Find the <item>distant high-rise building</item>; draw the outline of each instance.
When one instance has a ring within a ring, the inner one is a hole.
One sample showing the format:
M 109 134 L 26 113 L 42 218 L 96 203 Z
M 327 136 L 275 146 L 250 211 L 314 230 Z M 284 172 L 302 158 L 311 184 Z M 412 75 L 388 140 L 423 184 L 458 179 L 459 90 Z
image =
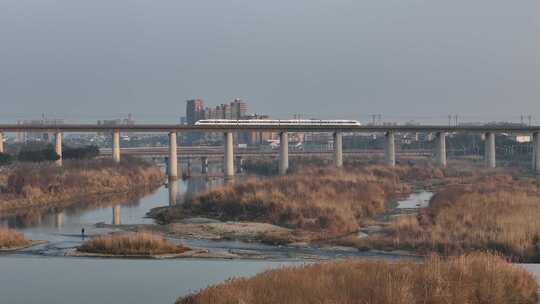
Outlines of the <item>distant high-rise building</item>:
M 205 119 L 216 119 L 216 112 L 215 108 L 207 108 L 209 107 L 205 108 Z
M 247 113 L 247 103 L 239 98 L 237 98 L 230 104 L 231 110 L 231 119 L 241 119 L 245 117 Z
M 221 105 L 216 106 L 214 115 L 215 117 L 215 119 L 224 119 L 225 117 L 225 108 L 223 104 Z
M 222 105 L 223 113 L 223 119 L 233 119 L 232 116 L 232 108 L 230 104 L 224 104 Z
M 192 99 L 187 101 L 186 108 L 186 112 L 187 124 L 192 125 L 199 120 L 204 119 L 205 117 L 204 101 L 201 99 Z
M 270 119 L 267 115 L 248 114 L 248 103 L 238 97 L 229 103 L 225 103 L 212 107 L 204 107 L 204 102 L 201 98 L 193 99 L 187 101 L 185 122 L 189 125 L 193 125 L 198 121 L 204 119 Z M 271 132 L 247 131 L 236 132 L 235 138 L 235 142 L 240 143 L 246 143 L 252 145 L 264 144 L 274 138 L 275 134 Z M 187 133 L 186 142 L 199 144 L 208 141 L 214 142 L 222 139 L 222 133 L 218 132 L 198 132 L 194 131 Z
M 249 131 L 244 131 L 242 132 L 238 132 L 239 142 L 246 143 L 250 145 L 258 145 L 266 143 L 269 140 L 273 138 L 273 132 Z M 271 119 L 268 115 L 247 114 L 242 118 L 245 119 L 256 120 L 260 120 Z

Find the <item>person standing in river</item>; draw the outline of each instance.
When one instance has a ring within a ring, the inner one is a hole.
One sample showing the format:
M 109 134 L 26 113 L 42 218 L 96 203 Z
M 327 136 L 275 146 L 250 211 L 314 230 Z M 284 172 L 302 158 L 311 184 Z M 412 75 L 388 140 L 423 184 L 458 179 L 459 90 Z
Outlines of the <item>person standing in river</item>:
M 81 230 L 81 235 L 83 240 L 85 237 L 85 231 L 84 226 Z

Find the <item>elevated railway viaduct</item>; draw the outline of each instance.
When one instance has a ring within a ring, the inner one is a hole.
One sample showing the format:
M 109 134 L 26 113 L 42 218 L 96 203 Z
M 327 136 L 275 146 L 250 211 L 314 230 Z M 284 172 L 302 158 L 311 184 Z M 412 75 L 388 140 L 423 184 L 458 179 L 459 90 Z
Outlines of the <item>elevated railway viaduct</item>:
M 334 148 L 332 153 L 335 166 L 339 167 L 343 166 L 343 133 L 347 132 L 360 133 L 385 133 L 385 148 L 384 152 L 386 165 L 395 167 L 396 161 L 395 133 L 427 132 L 436 134 L 435 158 L 437 165 L 443 167 L 447 165 L 446 137 L 448 133 L 478 133 L 484 135 L 485 153 L 484 157 L 486 167 L 496 168 L 495 137 L 496 133 L 524 134 L 532 136 L 534 150 L 532 160 L 532 169 L 540 175 L 540 126 L 451 126 L 433 125 L 403 126 L 399 125 L 385 126 L 364 126 L 302 125 L 198 125 L 192 126 L 168 124 L 141 124 L 126 126 L 109 126 L 86 124 L 41 125 L 30 125 L 0 124 L 0 152 L 4 152 L 3 137 L 5 132 L 14 132 L 51 131 L 55 133 L 55 149 L 57 154 L 62 156 L 62 134 L 68 132 L 110 132 L 112 136 L 112 145 L 110 154 L 115 161 L 119 162 L 121 157 L 120 140 L 120 132 L 169 133 L 168 157 L 169 177 L 173 179 L 178 177 L 178 154 L 179 150 L 177 144 L 177 134 L 183 132 L 221 132 L 224 136 L 224 144 L 222 153 L 224 161 L 224 175 L 230 177 L 235 174 L 234 159 L 233 133 L 240 131 L 262 131 L 279 133 L 280 145 L 277 153 L 279 158 L 279 174 L 286 174 L 289 164 L 288 133 L 293 132 L 329 132 L 333 134 L 334 140 Z M 62 164 L 62 158 L 59 158 L 58 165 Z

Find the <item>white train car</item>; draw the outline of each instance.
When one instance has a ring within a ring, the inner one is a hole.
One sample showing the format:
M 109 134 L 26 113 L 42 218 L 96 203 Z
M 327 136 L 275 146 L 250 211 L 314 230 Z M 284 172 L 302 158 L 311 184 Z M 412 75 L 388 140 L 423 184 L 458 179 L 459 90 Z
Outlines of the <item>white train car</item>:
M 318 126 L 341 127 L 352 127 L 361 125 L 359 121 L 353 120 L 326 120 L 304 119 L 282 120 L 242 120 L 220 119 L 208 119 L 204 120 L 200 120 L 195 123 L 195 125 L 206 126 L 204 125 L 233 126 L 247 125 L 250 126 Z

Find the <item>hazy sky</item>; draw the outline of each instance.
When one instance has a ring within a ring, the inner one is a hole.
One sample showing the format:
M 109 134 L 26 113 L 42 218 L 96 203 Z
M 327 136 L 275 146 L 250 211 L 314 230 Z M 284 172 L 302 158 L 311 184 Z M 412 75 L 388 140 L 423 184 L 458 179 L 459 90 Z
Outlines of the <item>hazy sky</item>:
M 369 114 L 381 113 L 383 118 L 404 120 L 437 117 L 443 120 L 451 112 L 471 120 L 507 118 L 517 120 L 522 113 L 531 114 L 540 122 L 540 0 L 284 0 L 261 1 L 255 0 L 157 0 L 0 0 L 0 121 L 37 117 L 42 113 L 71 120 L 92 120 L 133 113 L 137 120 L 176 122 L 185 111 L 185 99 L 200 97 L 213 106 L 240 97 L 249 102 L 250 112 L 267 113 L 277 117 L 286 117 L 296 113 L 319 117 L 368 119 Z

